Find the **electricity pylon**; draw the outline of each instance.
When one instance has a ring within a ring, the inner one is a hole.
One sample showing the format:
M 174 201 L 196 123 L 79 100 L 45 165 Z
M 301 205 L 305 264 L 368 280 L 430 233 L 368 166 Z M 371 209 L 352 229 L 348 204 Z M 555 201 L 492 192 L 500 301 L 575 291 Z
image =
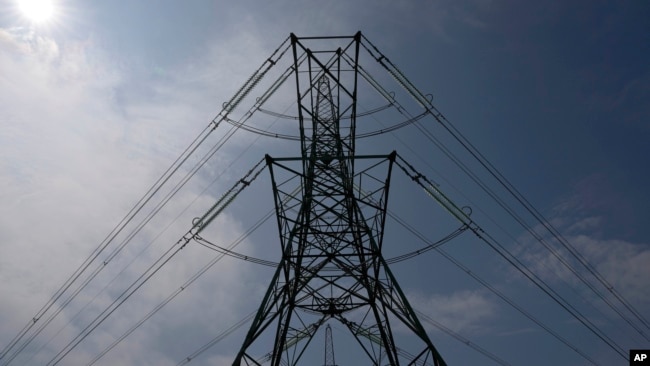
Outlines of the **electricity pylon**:
M 396 154 L 361 156 L 355 155 L 355 135 L 357 108 L 358 61 L 361 33 L 348 37 L 291 37 L 302 156 L 285 158 L 265 157 L 271 176 L 282 254 L 281 259 L 241 348 L 234 361 L 234 365 L 296 365 L 320 326 L 330 319 L 338 321 L 348 329 L 373 365 L 446 365 L 430 340 L 382 255 L 382 250 L 391 172 Z M 334 50 L 312 50 L 303 43 L 317 39 L 330 40 L 346 38 L 345 45 Z M 410 334 L 407 342 L 393 332 L 396 324 Z M 271 351 L 260 354 L 258 350 L 265 345 Z
M 331 331 L 331 326 L 328 324 L 325 331 L 325 355 L 324 366 L 336 366 L 333 342 Z

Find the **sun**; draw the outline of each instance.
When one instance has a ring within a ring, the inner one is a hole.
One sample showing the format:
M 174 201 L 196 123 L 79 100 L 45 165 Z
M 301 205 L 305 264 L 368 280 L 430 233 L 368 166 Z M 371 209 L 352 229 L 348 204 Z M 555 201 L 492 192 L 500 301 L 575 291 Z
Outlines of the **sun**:
M 51 20 L 54 14 L 54 5 L 52 0 L 18 0 L 18 6 L 23 15 L 27 18 L 34 23 L 43 23 Z

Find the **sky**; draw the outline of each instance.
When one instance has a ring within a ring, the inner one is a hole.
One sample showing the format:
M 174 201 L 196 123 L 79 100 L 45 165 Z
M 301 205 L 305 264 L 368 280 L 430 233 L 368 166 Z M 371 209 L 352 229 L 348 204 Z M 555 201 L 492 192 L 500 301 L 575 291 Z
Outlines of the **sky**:
M 412 125 L 359 142 L 358 153 L 385 154 L 395 150 L 429 178 L 459 206 L 470 206 L 474 221 L 549 285 L 627 355 L 628 349 L 650 349 L 650 330 L 591 275 L 595 271 L 643 318 L 650 319 L 650 244 L 648 240 L 650 125 L 650 5 L 642 1 L 562 1 L 530 2 L 487 0 L 447 1 L 185 1 L 99 1 L 53 0 L 50 18 L 37 22 L 15 0 L 0 0 L 0 347 L 4 349 L 31 322 L 26 339 L 55 312 L 60 311 L 11 361 L 17 365 L 47 365 L 152 264 L 190 228 L 193 222 L 268 153 L 274 156 L 299 156 L 296 142 L 263 137 L 241 130 L 225 141 L 227 125 L 220 126 L 117 238 L 88 268 L 99 272 L 66 306 L 63 295 L 41 319 L 31 320 L 111 231 L 248 79 L 293 32 L 299 36 L 353 35 L 360 30 L 424 94 L 431 94 L 434 106 L 478 149 L 590 265 L 582 266 L 432 118 L 420 120 L 526 222 L 533 232 L 522 227 Z M 511 365 L 625 365 L 627 361 L 473 234 L 466 233 L 439 248 L 391 267 L 413 307 L 461 337 Z M 60 364 L 88 364 L 168 297 L 175 297 L 94 364 L 177 365 L 258 307 L 274 269 L 225 257 L 188 286 L 187 281 L 218 254 L 192 241 L 63 358 Z M 434 242 L 460 226 L 400 171 L 393 171 L 389 209 Z M 203 237 L 227 247 L 273 208 L 270 177 L 265 170 L 213 223 Z M 427 321 L 421 322 L 448 365 L 500 364 Z M 236 245 L 237 252 L 275 262 L 280 257 L 277 227 L 272 218 Z M 114 257 L 109 255 L 199 159 L 223 138 L 225 142 L 196 175 Z M 247 323 L 189 362 L 198 365 L 230 365 L 247 329 Z M 386 226 L 384 253 L 388 258 L 426 245 L 391 219 Z M 349 336 L 341 324 L 332 323 L 337 364 L 359 364 Z M 251 124 L 297 135 L 295 123 L 257 113 Z M 267 109 L 292 116 L 298 112 L 287 84 Z M 417 115 L 419 107 L 385 74 L 378 78 Z M 363 119 L 367 131 L 401 121 L 389 113 Z M 535 239 L 541 238 L 601 295 L 602 299 Z M 322 362 L 324 332 L 316 335 L 308 359 Z M 262 91 L 260 85 L 232 115 L 242 115 Z M 382 104 L 376 97 L 360 96 L 360 108 L 367 111 Z M 503 294 L 545 327 L 532 321 L 496 294 Z M 383 71 L 368 56 L 360 61 L 369 71 Z M 3 366 L 23 342 L 0 359 Z M 605 302 L 613 303 L 625 319 L 614 312 Z M 396 328 L 396 335 L 409 337 L 405 329 Z

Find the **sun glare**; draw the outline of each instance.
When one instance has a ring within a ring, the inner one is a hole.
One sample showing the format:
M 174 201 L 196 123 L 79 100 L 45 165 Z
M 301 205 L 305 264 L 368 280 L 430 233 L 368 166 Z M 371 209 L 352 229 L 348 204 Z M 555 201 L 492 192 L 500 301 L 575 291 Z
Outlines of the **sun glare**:
M 52 0 L 19 0 L 18 3 L 19 8 L 25 17 L 26 17 L 31 21 L 35 23 L 41 23 L 45 22 L 49 20 L 53 17 L 54 11 L 54 5 Z

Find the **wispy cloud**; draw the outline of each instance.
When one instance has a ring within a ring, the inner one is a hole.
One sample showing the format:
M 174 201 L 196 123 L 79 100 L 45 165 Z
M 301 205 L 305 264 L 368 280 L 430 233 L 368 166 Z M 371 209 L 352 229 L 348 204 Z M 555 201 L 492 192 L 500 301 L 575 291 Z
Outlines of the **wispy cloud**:
M 173 78 L 150 84 L 151 94 L 166 101 L 155 104 L 133 93 L 125 100 L 116 99 L 116 92 L 128 82 L 130 70 L 120 67 L 120 61 L 103 57 L 101 49 L 91 43 L 57 43 L 54 39 L 2 30 L 1 37 L 0 68 L 4 71 L 0 81 L 0 132 L 2 161 L 0 165 L 0 253 L 0 292 L 4 293 L 0 306 L 0 344 L 6 345 L 112 228 L 187 143 L 191 135 L 207 124 L 213 111 L 192 109 L 184 103 L 198 95 L 192 93 L 192 85 L 206 91 L 202 79 L 183 84 Z M 220 191 L 217 187 L 197 200 L 194 208 L 173 223 L 175 216 L 191 203 L 208 182 L 200 181 L 180 195 L 157 218 L 155 229 L 146 229 L 136 239 L 81 295 L 78 303 L 72 303 L 34 345 L 39 346 L 63 329 L 33 362 L 46 362 L 88 323 L 116 298 L 141 271 L 188 229 L 192 218 L 212 203 Z M 234 278 L 246 280 L 246 269 L 225 261 L 213 269 L 211 281 L 198 282 L 178 296 L 167 322 L 148 324 L 147 334 L 136 332 L 112 356 L 126 364 L 175 364 L 181 356 L 172 353 L 174 338 L 192 325 L 202 330 L 193 332 L 193 342 L 185 350 L 212 337 L 211 331 L 230 325 L 240 314 L 245 292 Z M 66 359 L 66 363 L 84 364 L 185 281 L 214 255 L 205 248 L 186 248 L 156 276 L 154 285 L 144 287 L 77 349 Z M 222 228 L 211 239 L 227 245 L 243 230 L 239 223 L 226 215 L 216 224 Z M 137 261 L 76 317 L 77 311 L 108 283 L 134 257 Z M 136 257 L 171 221 L 171 228 L 140 256 Z
M 517 252 L 532 271 L 538 275 L 588 317 L 605 327 L 610 327 L 622 320 L 602 301 L 601 295 L 627 316 L 632 316 L 626 309 L 609 291 L 612 290 L 619 294 L 643 314 L 650 305 L 650 296 L 647 290 L 650 286 L 650 268 L 646 265 L 650 259 L 650 248 L 648 243 L 637 243 L 622 239 L 616 238 L 616 231 L 611 230 L 611 213 L 606 210 L 613 209 L 621 205 L 606 194 L 607 188 L 594 183 L 595 177 L 579 183 L 576 193 L 557 205 L 552 223 L 561 233 L 572 249 L 589 265 L 588 269 L 540 225 L 535 228 L 555 254 L 545 248 L 539 242 L 528 235 L 520 237 L 522 245 Z M 593 276 L 593 272 L 605 279 L 605 285 Z M 558 256 L 574 270 L 570 270 L 556 256 Z M 589 286 L 579 279 L 575 273 L 581 276 Z M 600 295 L 596 294 L 590 287 L 594 288 Z
M 461 332 L 465 335 L 475 333 L 481 333 L 486 331 L 488 327 L 488 323 L 493 319 L 496 314 L 498 307 L 491 297 L 489 297 L 486 291 L 480 290 L 462 290 L 447 294 L 426 294 L 419 292 L 412 292 L 407 295 L 414 308 L 418 309 L 443 325 L 455 331 Z M 435 329 L 430 326 L 429 329 Z

